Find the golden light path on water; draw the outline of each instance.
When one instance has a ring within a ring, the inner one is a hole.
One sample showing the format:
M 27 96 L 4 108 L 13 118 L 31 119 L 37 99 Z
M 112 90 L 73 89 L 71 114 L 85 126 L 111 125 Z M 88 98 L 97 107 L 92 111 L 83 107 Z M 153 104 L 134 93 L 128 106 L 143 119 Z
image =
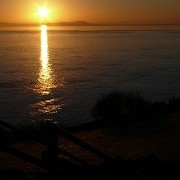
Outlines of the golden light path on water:
M 55 88 L 55 85 L 53 77 L 52 72 L 49 61 L 48 41 L 47 28 L 47 26 L 46 25 L 42 25 L 41 28 L 41 56 L 40 54 L 41 68 L 39 73 L 38 84 L 39 88 L 38 90 L 41 95 L 47 95 L 51 93 L 52 88 Z
M 53 98 L 52 90 L 57 87 L 58 87 L 58 83 L 55 81 L 55 77 L 53 73 L 51 65 L 49 61 L 48 39 L 47 25 L 42 25 L 41 28 L 41 34 L 40 41 L 41 39 L 40 56 L 40 67 L 36 85 L 35 90 L 42 98 L 42 100 L 32 105 L 31 106 L 31 110 L 30 115 L 33 116 L 40 115 L 56 114 L 62 107 L 63 106 L 62 97 L 60 98 Z

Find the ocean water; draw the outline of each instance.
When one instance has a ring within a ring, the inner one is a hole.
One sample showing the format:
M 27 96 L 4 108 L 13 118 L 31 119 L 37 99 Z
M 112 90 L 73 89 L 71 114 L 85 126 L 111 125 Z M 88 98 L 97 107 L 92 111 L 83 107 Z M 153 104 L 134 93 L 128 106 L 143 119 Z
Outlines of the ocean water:
M 13 124 L 29 124 L 43 120 L 51 120 L 56 121 L 63 125 L 76 125 L 92 121 L 91 110 L 97 98 L 103 94 L 116 90 L 122 91 L 133 90 L 141 90 L 145 97 L 151 100 L 166 100 L 173 96 L 180 97 L 180 30 L 131 30 L 114 28 L 109 28 L 105 30 L 93 28 L 79 29 L 51 29 L 45 26 L 42 26 L 36 29 L 7 29 L 0 30 L 0 108 L 1 120 L 9 122 Z

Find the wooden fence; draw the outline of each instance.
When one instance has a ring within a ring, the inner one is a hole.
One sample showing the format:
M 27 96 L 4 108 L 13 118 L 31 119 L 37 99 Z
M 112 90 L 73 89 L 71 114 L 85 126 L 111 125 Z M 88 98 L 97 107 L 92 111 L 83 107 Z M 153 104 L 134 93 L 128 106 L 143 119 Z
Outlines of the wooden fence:
M 128 166 L 125 162 L 117 160 L 117 159 L 99 150 L 93 146 L 84 141 L 83 141 L 60 127 L 51 122 L 46 122 L 45 129 L 46 129 L 49 141 L 47 142 L 23 131 L 18 128 L 0 120 L 0 126 L 6 127 L 15 132 L 21 136 L 27 139 L 29 139 L 41 144 L 47 146 L 47 151 L 42 152 L 42 159 L 38 158 L 35 157 L 15 148 L 10 146 L 5 143 L 0 142 L 0 151 L 2 151 L 9 154 L 21 159 L 25 161 L 41 167 L 48 170 L 49 173 L 53 174 L 58 172 L 59 167 L 63 168 L 66 167 L 75 167 L 75 164 L 72 163 L 68 161 L 61 159 L 60 160 L 59 154 L 63 154 L 87 167 L 91 167 L 93 166 L 84 160 L 77 157 L 66 151 L 59 148 L 59 137 L 62 137 L 83 148 L 83 149 L 88 151 L 109 163 L 119 167 L 119 168 L 126 169 L 130 172 L 135 174 L 146 179 L 151 179 L 143 173 L 133 168 Z

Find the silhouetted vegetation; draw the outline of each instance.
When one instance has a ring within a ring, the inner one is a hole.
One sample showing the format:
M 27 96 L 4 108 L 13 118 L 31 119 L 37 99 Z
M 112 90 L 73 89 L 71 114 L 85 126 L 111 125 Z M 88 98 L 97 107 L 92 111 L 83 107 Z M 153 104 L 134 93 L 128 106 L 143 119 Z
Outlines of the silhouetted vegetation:
M 169 111 L 174 112 L 179 112 L 180 110 L 180 98 L 177 98 L 173 97 L 168 100 Z
M 159 117 L 171 112 L 179 111 L 180 109 L 180 98 L 170 98 L 167 102 L 163 101 L 152 102 L 148 100 L 143 97 L 142 93 L 141 93 L 137 91 L 121 92 L 115 91 L 116 92 L 111 92 L 98 98 L 92 110 L 93 117 L 97 120 L 99 120 L 103 123 L 114 123 L 133 120 L 151 119 L 155 117 Z

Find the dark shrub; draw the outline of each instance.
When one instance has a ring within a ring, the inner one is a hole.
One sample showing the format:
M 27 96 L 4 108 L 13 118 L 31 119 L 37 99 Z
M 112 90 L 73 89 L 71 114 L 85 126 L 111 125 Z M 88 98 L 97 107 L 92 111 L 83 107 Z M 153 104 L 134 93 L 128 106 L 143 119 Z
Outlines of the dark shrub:
M 137 91 L 123 92 L 119 92 L 115 91 L 101 97 L 97 100 L 93 108 L 93 118 L 94 116 L 97 120 L 99 118 L 106 122 L 107 121 L 111 121 L 115 122 L 122 121 L 126 119 L 130 119 L 139 118 L 146 114 L 146 113 L 148 110 L 149 104 L 143 97 L 141 93 Z
M 152 103 L 150 109 L 149 108 L 150 116 L 150 117 L 154 117 L 154 116 L 158 117 L 163 115 L 163 114 L 168 112 L 168 106 L 166 102 L 164 101 L 160 101 L 158 102 L 159 101 Z
M 169 99 L 168 102 L 169 109 L 172 113 L 174 110 L 176 112 L 180 112 L 180 98 L 177 98 L 173 97 Z

